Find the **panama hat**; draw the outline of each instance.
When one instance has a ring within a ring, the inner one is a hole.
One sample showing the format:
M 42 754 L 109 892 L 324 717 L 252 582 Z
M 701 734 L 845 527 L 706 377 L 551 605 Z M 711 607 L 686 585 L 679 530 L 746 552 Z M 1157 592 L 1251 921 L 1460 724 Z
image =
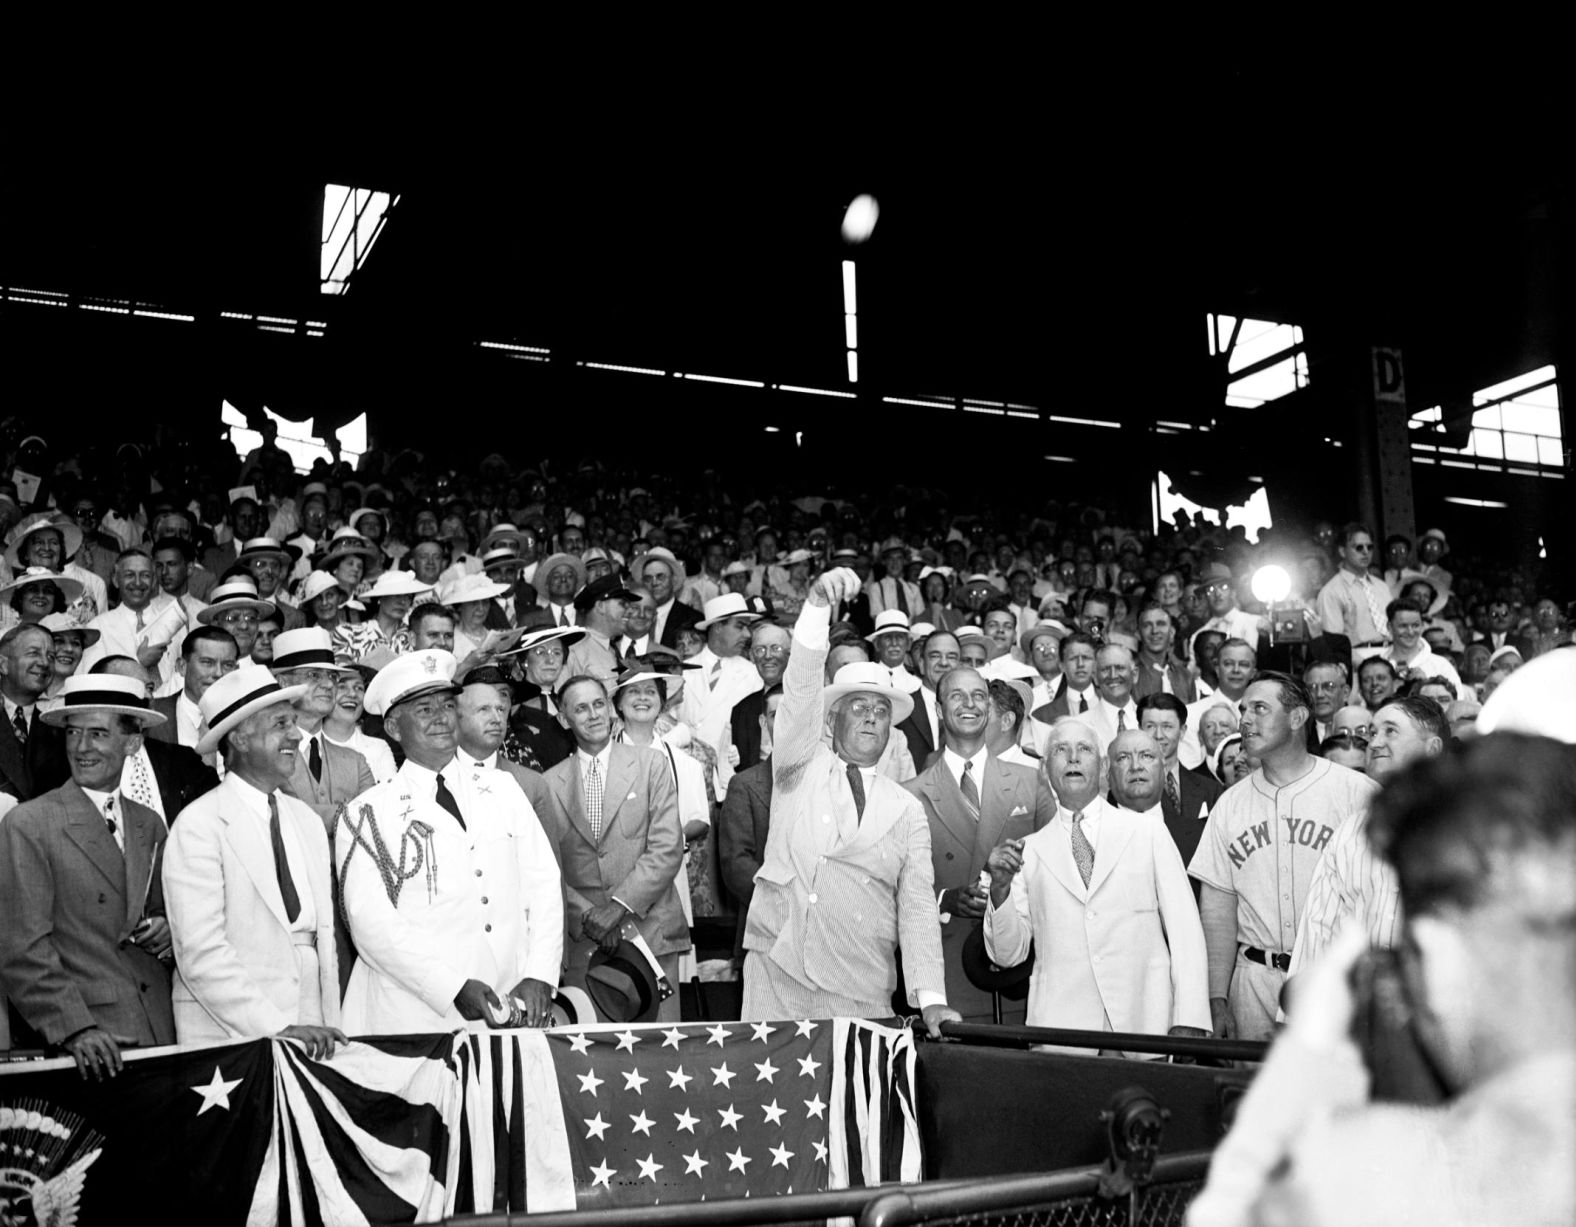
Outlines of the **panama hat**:
M 262 536 L 246 540 L 237 556 L 237 562 L 243 565 L 255 558 L 274 556 L 280 557 L 285 565 L 291 565 L 302 556 L 302 549 L 295 545 L 283 543 L 273 538 Z
M 865 637 L 866 641 L 874 643 L 877 638 L 888 634 L 901 633 L 912 638 L 912 627 L 906 613 L 901 610 L 889 609 L 881 612 L 876 619 L 873 632 Z
M 914 702 L 912 695 L 892 686 L 890 669 L 872 662 L 862 661 L 847 664 L 838 669 L 832 683 L 822 688 L 823 708 L 828 710 L 844 697 L 857 693 L 873 693 L 888 698 L 892 705 L 892 724 L 899 724 L 913 712 Z
M 491 528 L 481 542 L 479 547 L 484 554 L 495 547 L 507 545 L 517 553 L 528 543 L 532 541 L 531 531 L 516 528 L 512 523 L 500 522 Z
M 332 638 L 327 630 L 313 626 L 278 633 L 273 642 L 273 656 L 268 666 L 276 672 L 302 668 L 321 668 L 342 673 L 354 672 L 351 666 L 341 664 L 336 661 Z
M 586 570 L 583 562 L 578 556 L 566 553 L 555 553 L 539 564 L 533 578 L 533 584 L 542 597 L 548 597 L 547 578 L 559 566 L 568 566 L 572 568 L 576 577 L 575 587 L 577 591 L 586 584 Z
M 736 616 L 743 616 L 754 620 L 764 616 L 751 608 L 744 595 L 730 592 L 710 599 L 705 602 L 703 619 L 695 624 L 696 629 L 703 631 L 715 623 Z
M 485 548 L 481 554 L 482 570 L 489 571 L 506 566 L 524 566 L 525 562 L 514 548 L 508 545 L 496 545 L 490 548 Z
M 196 746 L 198 755 L 206 755 L 214 751 L 223 737 L 241 722 L 254 713 L 281 703 L 293 703 L 308 691 L 307 685 L 281 687 L 267 668 L 253 664 L 241 666 L 212 684 L 199 701 L 199 710 L 209 729 Z
M 346 557 L 357 556 L 367 559 L 377 558 L 378 551 L 360 534 L 352 527 L 342 527 L 334 533 L 322 555 L 314 560 L 315 567 L 322 570 L 329 570 Z
M 1053 619 L 1043 619 L 1020 636 L 1020 647 L 1026 656 L 1031 654 L 1032 645 L 1037 638 L 1049 637 L 1059 641 L 1067 636 L 1069 631 L 1063 624 Z
M 277 612 L 274 604 L 259 598 L 256 582 L 249 576 L 238 575 L 216 586 L 211 593 L 212 601 L 197 614 L 197 620 L 204 625 L 212 625 L 224 614 L 233 610 L 249 608 L 261 618 L 273 615 Z
M 656 547 L 648 550 L 633 559 L 630 570 L 632 575 L 638 580 L 643 580 L 645 570 L 648 564 L 654 561 L 662 563 L 668 567 L 674 578 L 675 587 L 683 584 L 686 578 L 686 570 L 683 563 L 669 550 L 663 547 Z
M 73 712 L 102 711 L 134 718 L 145 729 L 165 723 L 165 716 L 149 708 L 144 682 L 136 678 L 107 674 L 74 675 L 66 679 L 60 694 L 60 706 L 39 713 L 39 719 L 52 726 L 61 727 Z

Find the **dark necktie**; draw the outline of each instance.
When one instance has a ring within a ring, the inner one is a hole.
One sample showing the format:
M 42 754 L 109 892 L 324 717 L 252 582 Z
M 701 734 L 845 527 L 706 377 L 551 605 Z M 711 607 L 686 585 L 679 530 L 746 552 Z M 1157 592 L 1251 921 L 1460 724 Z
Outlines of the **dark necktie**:
M 114 796 L 107 798 L 104 807 L 104 815 L 106 826 L 111 836 L 119 847 L 120 842 L 118 838 L 118 824 L 114 814 Z
M 847 766 L 847 773 L 850 785 L 854 797 L 857 818 L 861 819 L 865 808 L 866 798 L 862 776 L 860 769 L 857 765 L 850 763 Z
M 13 727 L 17 738 L 22 747 L 26 748 L 28 740 L 29 732 L 27 715 L 22 707 L 18 705 L 13 720 Z
M 1168 769 L 1165 773 L 1165 781 L 1162 799 L 1163 818 L 1168 822 L 1174 822 L 1178 820 L 1180 815 L 1180 802 L 1177 782 L 1175 777 Z
M 1118 719 L 1117 732 L 1126 731 L 1125 716 L 1125 709 L 1118 709 Z
M 309 740 L 309 770 L 314 781 L 320 783 L 322 776 L 322 757 L 317 735 L 313 735 Z
M 1089 705 L 1086 693 L 1080 696 L 1078 710 L 1080 714 L 1087 713 Z
M 966 806 L 972 819 L 978 823 L 980 815 L 980 797 L 977 786 L 972 773 L 972 760 L 966 760 L 960 782 L 960 789 Z
M 463 829 L 467 827 L 455 798 L 448 788 L 442 773 L 438 773 L 436 779 L 436 792 L 435 797 L 437 804 L 453 816 Z
M 277 879 L 287 918 L 293 924 L 300 915 L 300 901 L 290 871 L 283 839 L 277 801 L 273 794 L 269 794 L 268 801 L 270 820 L 270 837 Z

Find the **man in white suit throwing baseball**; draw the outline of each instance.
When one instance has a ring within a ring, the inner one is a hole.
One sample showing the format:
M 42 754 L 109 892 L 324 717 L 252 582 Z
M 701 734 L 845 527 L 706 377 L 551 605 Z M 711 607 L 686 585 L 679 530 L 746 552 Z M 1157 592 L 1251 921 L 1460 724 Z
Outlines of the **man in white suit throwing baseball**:
M 989 857 L 990 899 L 984 920 L 985 945 L 993 961 L 1005 967 L 1024 961 L 1033 940 L 1036 956 L 1027 1009 L 1027 1025 L 1101 1031 L 1206 1036 L 1210 1027 L 1204 938 L 1185 868 L 1163 822 L 1152 814 L 1137 814 L 1114 807 L 1100 795 L 1107 779 L 1095 730 L 1082 719 L 1066 717 L 1056 722 L 1047 745 L 1046 770 L 1059 804 L 1055 819 L 1031 836 L 999 845 Z

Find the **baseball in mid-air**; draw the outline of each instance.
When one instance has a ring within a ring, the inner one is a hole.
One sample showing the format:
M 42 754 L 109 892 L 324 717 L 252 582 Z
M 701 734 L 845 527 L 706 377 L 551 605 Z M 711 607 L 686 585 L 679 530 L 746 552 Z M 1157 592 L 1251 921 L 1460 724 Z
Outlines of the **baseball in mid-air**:
M 871 236 L 879 216 L 879 205 L 875 198 L 868 194 L 860 194 L 848 205 L 842 224 L 842 235 L 846 242 L 852 245 L 863 243 Z

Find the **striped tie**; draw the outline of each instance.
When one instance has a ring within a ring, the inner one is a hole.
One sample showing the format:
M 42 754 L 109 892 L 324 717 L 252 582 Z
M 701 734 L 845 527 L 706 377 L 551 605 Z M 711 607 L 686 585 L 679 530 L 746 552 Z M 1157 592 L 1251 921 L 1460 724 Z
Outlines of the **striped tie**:
M 972 760 L 966 760 L 960 783 L 960 789 L 966 807 L 972 819 L 977 823 L 980 817 L 981 804 L 978 789 L 972 773 Z

